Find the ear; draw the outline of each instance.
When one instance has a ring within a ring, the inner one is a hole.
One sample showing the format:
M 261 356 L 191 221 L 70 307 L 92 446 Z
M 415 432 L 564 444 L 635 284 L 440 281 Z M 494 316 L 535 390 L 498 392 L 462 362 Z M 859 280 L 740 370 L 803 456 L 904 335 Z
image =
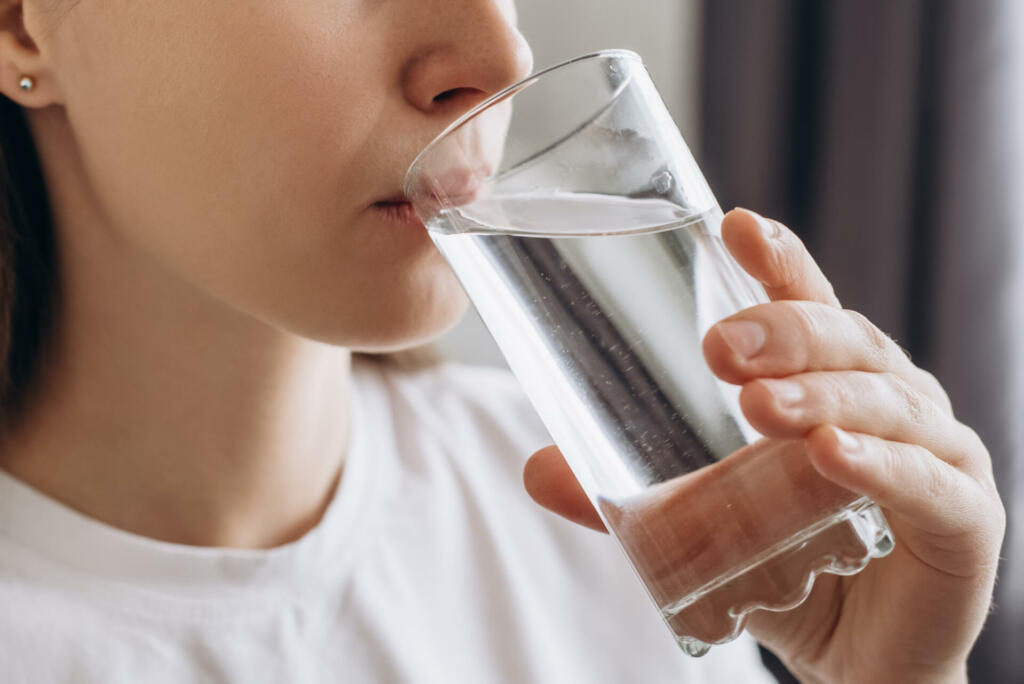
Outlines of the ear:
M 41 26 L 28 24 L 25 19 L 22 0 L 0 0 L 0 93 L 24 107 L 39 108 L 62 102 L 60 93 L 53 75 L 50 60 L 38 47 L 32 34 L 41 32 Z M 26 76 L 33 80 L 33 88 L 28 91 L 21 89 L 20 82 Z

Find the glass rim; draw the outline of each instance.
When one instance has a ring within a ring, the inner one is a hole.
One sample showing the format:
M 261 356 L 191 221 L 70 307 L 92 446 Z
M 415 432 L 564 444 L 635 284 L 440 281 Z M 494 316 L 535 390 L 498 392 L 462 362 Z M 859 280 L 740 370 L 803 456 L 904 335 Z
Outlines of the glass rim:
M 407 169 L 403 182 L 403 191 L 408 197 L 410 178 L 423 158 L 430 152 L 444 139 L 467 122 L 497 104 L 517 94 L 551 72 L 562 69 L 580 62 L 608 58 L 619 58 L 628 59 L 643 64 L 642 57 L 634 51 L 627 49 L 604 49 L 580 55 L 541 69 L 515 83 L 510 85 L 479 103 L 450 123 L 419 152 Z

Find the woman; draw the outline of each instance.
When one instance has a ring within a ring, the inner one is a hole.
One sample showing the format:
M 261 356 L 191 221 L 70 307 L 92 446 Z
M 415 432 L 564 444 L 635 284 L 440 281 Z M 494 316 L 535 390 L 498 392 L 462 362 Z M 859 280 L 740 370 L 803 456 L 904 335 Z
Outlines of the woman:
M 388 352 L 418 345 L 448 328 L 467 307 L 459 286 L 422 231 L 409 225 L 399 183 L 414 154 L 460 112 L 530 72 L 531 55 L 515 25 L 511 0 L 361 0 L 276 2 L 0 0 L 0 87 L 4 100 L 4 330 L 9 336 L 0 483 L 0 666 L 4 682 L 77 681 L 753 681 L 762 676 L 749 641 L 717 648 L 703 661 L 682 658 L 607 540 L 531 510 L 512 483 L 519 458 L 537 450 L 526 471 L 527 488 L 540 503 L 580 523 L 600 524 L 518 391 L 506 374 L 442 364 L 414 372 L 351 356 L 353 352 Z M 776 301 L 741 313 L 709 332 L 704 350 L 716 374 L 743 387 L 744 411 L 769 437 L 801 439 L 820 474 L 885 506 L 897 538 L 897 550 L 853 578 L 822 577 L 805 605 L 786 614 L 756 614 L 750 630 L 806 681 L 965 681 L 965 659 L 987 612 L 1004 521 L 984 446 L 953 415 L 941 387 L 868 322 L 839 308 L 828 284 L 791 232 L 740 210 L 722 228 L 730 250 Z

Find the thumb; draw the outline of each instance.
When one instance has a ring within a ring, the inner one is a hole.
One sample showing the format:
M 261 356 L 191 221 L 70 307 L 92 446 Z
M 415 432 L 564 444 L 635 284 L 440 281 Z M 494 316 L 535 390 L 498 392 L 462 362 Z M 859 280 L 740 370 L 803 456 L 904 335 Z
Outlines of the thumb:
M 534 501 L 545 508 L 573 522 L 601 532 L 607 531 L 600 517 L 594 508 L 557 447 L 549 446 L 534 453 L 525 465 L 523 476 L 525 488 Z

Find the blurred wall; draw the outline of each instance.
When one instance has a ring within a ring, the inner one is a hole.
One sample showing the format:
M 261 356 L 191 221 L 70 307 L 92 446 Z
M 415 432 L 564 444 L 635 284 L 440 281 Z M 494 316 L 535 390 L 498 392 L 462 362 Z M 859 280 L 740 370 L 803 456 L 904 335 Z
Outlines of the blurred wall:
M 607 48 L 627 48 L 638 52 L 644 59 L 667 105 L 691 147 L 697 147 L 698 104 L 695 96 L 699 49 L 697 40 L 699 0 L 633 0 L 626 2 L 611 0 L 518 0 L 521 30 L 532 45 L 538 69 L 584 53 Z M 473 363 L 502 364 L 501 357 L 475 312 L 471 311 L 464 320 L 437 344 L 445 356 Z

